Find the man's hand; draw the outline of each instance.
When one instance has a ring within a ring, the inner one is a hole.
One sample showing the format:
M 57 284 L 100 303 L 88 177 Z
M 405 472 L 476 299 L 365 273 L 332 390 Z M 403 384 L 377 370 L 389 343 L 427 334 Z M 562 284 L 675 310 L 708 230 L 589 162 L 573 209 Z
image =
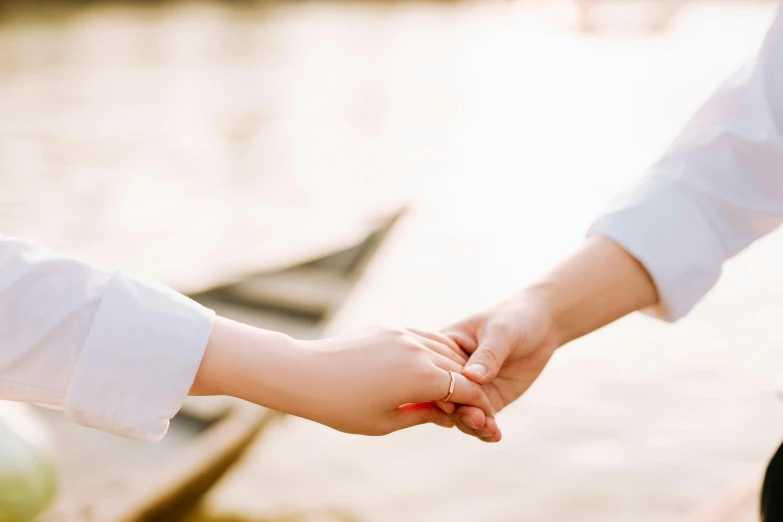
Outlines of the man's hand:
M 469 317 L 445 329 L 443 333 L 449 337 L 465 352 L 472 355 L 462 374 L 482 385 L 495 411 L 499 411 L 522 395 L 532 384 L 541 373 L 558 345 L 550 315 L 544 303 L 534 296 L 523 293 L 487 311 Z M 492 436 L 487 428 L 476 424 L 474 419 L 481 414 L 468 406 L 439 402 L 439 407 L 448 413 L 457 426 L 464 432 L 489 441 Z M 494 419 L 487 419 L 488 425 L 494 423 Z
M 558 347 L 607 324 L 633 311 L 656 304 L 658 297 L 652 280 L 642 265 L 619 245 L 603 237 L 598 236 L 588 239 L 583 247 L 563 262 L 536 284 L 514 297 L 485 312 L 469 317 L 443 331 L 470 358 L 462 374 L 483 386 L 494 410 L 498 411 L 516 399 L 527 390 L 541 373 L 554 352 Z M 474 423 L 481 413 L 477 409 L 440 401 L 438 406 L 447 413 L 462 431 L 486 440 L 491 436 L 487 427 L 495 428 L 494 419 L 487 417 L 485 427 Z

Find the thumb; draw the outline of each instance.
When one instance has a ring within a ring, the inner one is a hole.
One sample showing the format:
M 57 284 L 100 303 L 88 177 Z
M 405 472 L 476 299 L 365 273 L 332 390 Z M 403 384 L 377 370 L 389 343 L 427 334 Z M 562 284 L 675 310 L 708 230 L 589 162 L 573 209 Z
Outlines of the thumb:
M 424 424 L 431 423 L 447 428 L 451 428 L 455 425 L 452 420 L 432 403 L 417 403 L 415 404 L 408 404 L 398 408 L 392 412 L 389 422 L 387 426 L 388 432 L 392 432 Z
M 493 380 L 497 375 L 501 367 L 512 351 L 513 347 L 508 335 L 505 335 L 500 328 L 491 328 L 479 340 L 478 347 L 469 359 L 462 373 L 467 377 L 480 384 L 484 384 Z

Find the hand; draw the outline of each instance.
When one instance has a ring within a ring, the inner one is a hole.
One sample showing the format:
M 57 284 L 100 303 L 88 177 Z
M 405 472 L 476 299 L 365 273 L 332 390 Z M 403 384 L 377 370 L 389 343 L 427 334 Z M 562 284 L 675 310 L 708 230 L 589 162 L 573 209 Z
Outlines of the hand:
M 429 422 L 453 428 L 452 420 L 432 403 L 447 396 L 451 381 L 449 371 L 454 372 L 455 384 L 452 400 L 474 407 L 466 414 L 474 416 L 470 421 L 482 427 L 486 424 L 493 436 L 500 438 L 491 404 L 481 387 L 460 374 L 467 359 L 453 341 L 441 334 L 409 330 L 378 329 L 359 335 L 314 341 L 297 341 L 288 336 L 216 317 L 202 362 L 190 391 L 190 395 L 230 395 L 273 409 L 310 419 L 344 432 L 378 435 Z
M 453 422 L 432 403 L 446 396 L 451 382 L 449 371 L 454 372 L 455 386 L 452 400 L 474 407 L 467 414 L 475 417 L 472 421 L 482 425 L 484 418 L 493 418 L 494 414 L 488 398 L 480 386 L 460 374 L 466 360 L 463 354 L 449 346 L 453 342 L 441 334 L 410 330 L 377 329 L 366 333 L 350 337 L 340 337 L 304 343 L 308 359 L 306 376 L 301 386 L 305 394 L 292 409 L 299 415 L 330 426 L 344 432 L 372 435 L 381 435 L 420 424 L 433 423 L 446 427 L 453 427 Z M 494 422 L 492 426 L 493 435 L 500 435 Z
M 495 410 L 499 411 L 526 391 L 538 377 L 557 348 L 616 320 L 633 311 L 658 304 L 659 297 L 652 279 L 641 263 L 616 243 L 599 235 L 587 240 L 582 247 L 537 282 L 516 296 L 487 311 L 468 318 L 448 328 L 445 332 L 464 352 L 472 354 L 463 374 L 478 383 L 483 384 Z M 469 407 L 439 402 L 439 406 L 451 416 L 463 431 L 485 439 L 486 433 L 471 425 L 473 418 L 480 413 Z
M 522 395 L 532 384 L 543 370 L 559 343 L 554 331 L 552 320 L 545 302 L 530 293 L 523 293 L 486 311 L 469 317 L 443 330 L 444 334 L 455 342 L 460 350 L 472 355 L 462 374 L 476 382 L 482 384 L 494 410 L 499 411 Z M 456 405 L 460 401 L 454 400 L 448 403 L 438 401 L 438 406 L 447 413 L 462 431 L 485 440 L 493 435 L 474 422 L 482 413 L 467 405 Z M 487 425 L 494 425 L 494 420 L 487 419 Z

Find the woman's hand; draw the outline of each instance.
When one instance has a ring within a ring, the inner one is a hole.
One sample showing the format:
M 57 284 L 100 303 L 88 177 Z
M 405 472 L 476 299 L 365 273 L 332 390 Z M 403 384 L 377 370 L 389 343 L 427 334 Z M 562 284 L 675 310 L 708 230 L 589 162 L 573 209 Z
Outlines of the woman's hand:
M 455 381 L 452 402 L 473 406 L 475 422 L 490 433 L 487 441 L 500 440 L 500 433 L 494 421 L 494 411 L 481 386 L 462 376 L 461 371 L 466 360 L 453 341 L 440 334 L 409 330 L 375 329 L 358 335 L 313 341 L 298 341 L 284 335 L 254 328 L 217 317 L 207 349 L 191 393 L 232 395 L 271 408 L 315 421 L 344 432 L 369 435 L 381 435 L 420 424 L 433 423 L 450 428 L 454 425 L 446 414 L 433 405 L 433 401 L 443 399 L 449 392 L 452 371 Z
M 298 414 L 342 431 L 370 435 L 381 435 L 420 424 L 432 423 L 451 428 L 454 423 L 432 403 L 447 396 L 451 384 L 450 370 L 455 380 L 452 402 L 470 405 L 478 409 L 475 413 L 478 424 L 486 417 L 491 419 L 493 435 L 499 439 L 500 433 L 494 422 L 494 412 L 486 395 L 480 386 L 460 374 L 466 358 L 448 346 L 451 341 L 441 334 L 410 330 L 376 329 L 358 335 L 346 338 L 340 337 L 305 343 L 312 361 L 312 372 L 304 386 L 309 396 L 297 400 Z

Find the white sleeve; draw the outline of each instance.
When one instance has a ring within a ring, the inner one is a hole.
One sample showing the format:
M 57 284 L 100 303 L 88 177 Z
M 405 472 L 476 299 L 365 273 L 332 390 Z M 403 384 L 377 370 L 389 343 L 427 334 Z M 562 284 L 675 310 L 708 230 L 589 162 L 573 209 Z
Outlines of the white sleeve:
M 669 320 L 675 320 L 685 315 L 713 286 L 719 277 L 723 263 L 757 239 L 775 229 L 783 220 L 783 20 L 780 5 L 777 15 L 756 58 L 723 84 L 697 113 L 664 156 L 638 185 L 615 200 L 593 224 L 589 233 L 605 236 L 618 243 L 643 264 L 656 284 L 662 306 L 653 312 Z
M 123 436 L 156 442 L 166 433 L 170 419 L 179 410 L 193 382 L 201 361 L 212 326 L 213 312 L 162 285 L 120 272 L 108 273 L 66 256 L 60 255 L 28 241 L 0 236 L 0 399 L 39 403 L 61 408 L 78 423 Z

